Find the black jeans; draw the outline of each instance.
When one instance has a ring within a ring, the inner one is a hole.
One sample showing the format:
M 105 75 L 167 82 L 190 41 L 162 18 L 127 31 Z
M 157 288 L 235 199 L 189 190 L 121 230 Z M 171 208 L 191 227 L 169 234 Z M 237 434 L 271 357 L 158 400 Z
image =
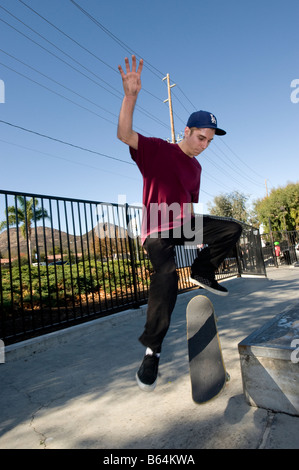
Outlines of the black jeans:
M 147 237 L 144 245 L 154 270 L 151 279 L 147 311 L 147 319 L 143 333 L 138 340 L 145 346 L 149 347 L 156 353 L 161 352 L 162 343 L 170 325 L 171 315 L 176 303 L 178 288 L 178 280 L 175 259 L 175 246 L 184 244 L 186 240 L 182 234 L 181 238 L 174 237 L 170 232 L 168 239 L 162 233 Z M 215 277 L 215 271 L 228 254 L 235 246 L 241 234 L 242 230 L 241 225 L 233 221 L 206 216 L 202 216 L 202 221 L 201 234 L 202 244 L 209 245 L 197 253 L 198 255 L 191 267 L 191 274 L 195 273 L 200 274 L 211 279 Z

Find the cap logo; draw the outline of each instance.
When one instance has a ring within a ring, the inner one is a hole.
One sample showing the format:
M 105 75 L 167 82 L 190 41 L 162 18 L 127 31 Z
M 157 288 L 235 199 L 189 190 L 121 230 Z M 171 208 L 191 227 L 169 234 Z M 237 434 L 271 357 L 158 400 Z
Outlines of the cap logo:
M 210 114 L 211 119 L 211 123 L 217 125 L 217 121 L 214 115 L 212 114 Z

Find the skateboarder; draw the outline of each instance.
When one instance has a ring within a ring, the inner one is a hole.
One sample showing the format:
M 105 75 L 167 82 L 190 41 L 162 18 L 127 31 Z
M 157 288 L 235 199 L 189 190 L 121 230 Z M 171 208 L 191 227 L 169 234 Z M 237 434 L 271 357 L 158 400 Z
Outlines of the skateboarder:
M 137 66 L 136 56 L 132 55 L 132 68 L 125 57 L 125 72 L 120 65 L 119 69 L 123 82 L 124 96 L 119 116 L 117 137 L 129 146 L 131 157 L 136 163 L 143 177 L 143 215 L 141 235 L 142 241 L 152 264 L 154 272 L 151 279 L 145 328 L 139 340 L 146 348 L 145 355 L 136 376 L 139 387 L 147 392 L 153 390 L 156 385 L 162 343 L 170 324 L 171 315 L 176 302 L 178 287 L 178 283 L 175 260 L 175 246 L 187 242 L 197 244 L 204 243 L 205 248 L 200 250 L 191 268 L 191 282 L 219 295 L 227 295 L 227 290 L 215 280 L 215 271 L 239 239 L 242 229 L 240 225 L 233 221 L 221 220 L 207 216 L 202 216 L 199 223 L 193 212 L 193 203 L 198 203 L 201 173 L 201 166 L 195 157 L 205 150 L 216 135 L 226 135 L 225 131 L 217 127 L 216 117 L 211 112 L 201 111 L 192 113 L 188 120 L 184 133 L 184 138 L 179 144 L 171 144 L 161 139 L 145 137 L 133 130 L 133 115 L 138 95 L 141 89 L 141 75 L 143 64 L 142 58 Z

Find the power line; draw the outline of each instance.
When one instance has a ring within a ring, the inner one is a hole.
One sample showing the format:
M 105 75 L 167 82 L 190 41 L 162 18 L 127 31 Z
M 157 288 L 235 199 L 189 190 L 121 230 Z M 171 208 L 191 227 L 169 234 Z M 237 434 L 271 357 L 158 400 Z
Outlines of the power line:
M 123 48 L 127 51 L 136 55 L 140 57 L 139 54 L 138 54 L 134 51 L 126 44 L 101 23 L 97 20 L 73 0 L 70 0 L 73 5 L 77 7 L 81 12 L 97 25 L 103 31 Z M 91 54 L 115 72 L 117 73 L 117 71 L 112 67 L 101 59 L 86 48 L 79 43 L 79 42 L 72 38 L 64 32 L 33 9 L 22 0 L 18 0 L 18 1 L 29 9 L 65 36 L 87 52 Z M 157 73 L 153 72 L 153 68 L 158 74 L 165 75 L 151 64 L 149 62 L 145 61 L 145 65 L 152 68 L 149 69 L 158 77 Z M 178 88 L 183 95 L 194 108 L 195 109 L 196 109 L 194 105 L 189 99 L 180 87 L 178 85 Z M 184 108 L 187 112 L 189 112 L 187 109 L 178 97 L 174 94 L 175 97 Z M 221 140 L 226 146 L 235 156 L 241 160 L 230 148 L 225 142 Z M 176 113 L 174 113 L 177 118 L 184 122 Z M 230 158 L 220 149 L 219 149 L 225 156 L 226 158 Z M 151 95 L 152 96 L 156 98 L 160 101 L 160 99 L 154 95 L 150 93 Z M 246 163 L 246 165 L 251 171 L 255 171 L 250 168 Z M 236 168 L 232 168 L 233 171 L 236 171 Z M 168 128 L 168 126 L 163 123 L 164 126 Z M 88 71 L 92 74 L 94 72 Z M 58 48 L 61 52 L 65 53 Z M 80 66 L 84 67 L 81 63 Z M 244 177 L 248 180 L 250 179 L 248 178 Z M 239 182 L 238 180 L 238 184 L 242 184 Z M 259 184 L 255 182 L 254 182 L 254 184 Z M 111 93 L 109 90 L 105 90 L 110 92 Z M 255 173 L 259 176 L 256 172 L 253 173 Z M 58 47 L 56 46 L 54 45 L 54 47 Z M 147 91 L 145 90 L 143 89 L 143 91 Z M 216 154 L 216 156 L 220 157 Z M 24 24 L 26 23 L 21 22 Z M 63 59 L 58 58 L 61 60 Z M 160 75 L 159 78 L 161 78 Z M 235 181 L 237 181 L 236 178 Z M 38 34 L 40 33 L 35 33 Z
M 106 118 L 86 107 L 77 103 L 69 98 L 68 98 L 60 93 L 55 91 L 48 87 L 25 75 L 22 73 L 17 71 L 11 67 L 7 65 L 0 61 L 0 65 L 21 76 L 31 82 L 45 89 L 71 103 L 91 113 L 115 126 L 117 125 L 116 123 Z
M 240 160 L 242 164 L 243 164 L 260 178 L 265 178 L 259 174 L 245 162 L 233 151 L 225 141 L 221 139 L 221 141 L 235 156 L 236 157 Z
M 55 29 L 77 45 L 95 58 L 113 71 L 113 72 L 118 73 L 116 69 L 92 52 L 63 31 L 32 8 L 28 5 L 22 0 L 18 0 L 18 1 L 31 11 L 42 19 Z
M 104 32 L 127 52 L 136 55 L 136 57 L 140 59 L 142 56 L 135 51 L 107 28 L 101 23 L 93 16 L 89 13 L 76 2 L 73 0 L 69 1 L 75 6 L 86 16 Z M 165 73 L 161 71 L 148 61 L 143 58 L 144 66 L 146 67 L 160 79 L 166 75 Z M 195 108 L 191 101 L 188 98 L 181 88 L 178 85 L 178 87 L 183 95 L 189 102 L 194 108 Z M 174 95 L 179 102 L 188 113 L 189 111 L 184 105 L 174 92 Z M 23 0 L 18 0 L 23 3 Z
M 0 119 L 0 122 L 4 124 L 21 130 L 50 140 L 53 141 L 84 151 L 97 155 L 113 160 L 123 163 L 135 166 L 135 163 L 128 161 L 123 160 L 118 158 L 89 149 L 75 144 L 64 141 L 60 139 L 49 136 L 23 127 Z
M 67 34 L 50 21 L 28 5 L 22 0 L 18 0 L 18 1 L 60 33 L 97 59 L 107 66 L 115 72 L 118 73 L 115 69 L 73 38 Z M 133 53 L 139 57 L 141 57 L 120 39 L 116 36 L 78 4 L 72 0 L 70 0 L 81 12 L 87 16 L 107 34 L 111 37 L 128 52 Z M 22 21 L 3 7 L 0 7 L 36 34 L 42 38 L 65 55 L 98 78 L 113 89 L 116 93 L 120 93 L 100 77 L 88 69 L 65 52 L 32 28 L 27 25 Z M 137 104 L 136 107 L 137 110 L 143 110 L 141 112 L 162 125 L 167 128 L 169 127 L 155 116 L 154 116 L 146 110 L 142 108 Z M 75 68 L 48 50 L 25 35 L 25 37 L 41 47 L 49 53 L 69 66 L 78 72 L 82 74 L 79 70 Z M 161 104 L 162 100 L 149 91 L 142 87 L 142 91 L 148 94 L 159 101 Z M 144 59 L 144 63 L 155 70 L 163 76 L 162 72 Z M 185 110 L 189 112 L 180 99 L 174 94 L 175 97 Z M 185 121 L 181 119 L 179 115 L 174 112 L 174 114 L 185 126 Z M 190 100 L 186 96 L 180 87 L 178 87 L 183 95 L 187 98 L 190 103 L 192 104 Z M 118 96 L 100 85 L 104 89 L 115 96 Z M 9 26 L 15 29 L 21 34 L 24 34 L 12 26 L 5 22 Z M 83 74 L 86 78 L 91 79 L 84 74 Z
M 78 64 L 83 68 L 103 82 L 109 86 L 113 91 L 113 92 L 104 87 L 84 73 L 73 66 L 60 57 L 55 54 L 13 26 L 4 20 L 0 18 L 0 20 L 8 26 L 16 31 L 27 39 L 35 44 L 57 59 L 65 64 L 95 84 L 103 89 L 117 98 L 121 100 L 122 98 L 122 94 L 108 83 L 96 74 L 95 74 L 89 69 L 84 66 L 50 41 L 12 14 L 7 10 L 1 6 L 0 7 L 25 26 L 68 57 Z M 136 104 L 136 109 L 140 112 L 164 127 L 169 128 L 166 124 L 158 118 L 140 106 Z M 148 92 L 151 96 L 156 97 L 152 93 Z M 118 93 L 120 95 L 116 95 L 114 92 Z M 22 2 L 23 4 L 22 0 L 18 0 Z M 55 25 L 52 26 L 56 28 Z
M 212 181 L 218 185 L 219 185 L 226 189 L 227 190 L 231 191 L 231 187 L 228 186 L 221 181 L 220 181 L 213 175 L 212 177 L 210 173 L 205 170 L 207 169 L 203 169 L 204 176 Z
M 220 142 L 224 144 L 238 160 L 259 177 L 264 179 L 265 178 L 258 173 L 239 157 L 229 146 L 224 140 L 220 139 Z M 178 90 L 182 93 L 185 98 L 191 105 L 194 109 L 195 110 L 197 109 L 194 104 L 187 96 L 179 85 L 176 84 Z M 219 148 L 215 142 L 212 143 L 222 152 L 224 156 L 232 162 L 235 166 L 236 165 L 234 160 L 233 163 L 232 161 L 228 156 L 223 150 Z M 177 97 L 175 92 L 172 92 L 174 96 L 188 113 L 191 114 L 190 112 Z M 261 186 L 262 184 L 263 183 L 258 183 L 252 180 L 251 181 L 252 183 Z M 249 180 L 249 179 L 250 178 L 246 177 L 245 178 Z M 175 112 L 173 113 L 178 117 Z M 236 171 L 234 168 L 232 170 Z M 183 122 L 180 118 L 179 119 Z
M 194 109 L 195 111 L 196 109 L 195 105 L 189 100 L 189 99 L 183 91 L 181 87 L 178 85 L 177 87 L 181 92 L 185 98 L 191 105 Z M 191 114 L 190 111 L 187 110 L 189 114 Z
M 105 108 L 92 101 L 68 87 L 67 87 L 54 79 L 43 73 L 26 63 L 12 55 L 0 48 L 0 51 L 10 57 L 29 68 L 30 69 L 46 78 L 54 83 L 75 94 L 81 98 L 96 106 L 115 117 L 118 118 L 118 116 Z
M 132 164 L 134 163 L 124 161 L 115 157 L 108 156 L 104 154 L 80 147 L 73 144 L 68 143 L 36 132 L 35 131 L 31 131 L 22 127 L 11 124 L 4 121 L 0 120 L 2 122 L 26 131 L 40 136 L 50 138 L 48 139 L 54 140 L 61 143 L 85 150 L 108 158 L 120 161 L 124 163 Z M 38 85 L 59 96 L 88 111 L 92 113 L 113 124 L 113 122 L 105 118 L 83 106 L 58 93 L 43 85 L 13 69 L 2 63 L 3 66 L 20 75 Z M 216 164 L 210 158 L 209 161 L 221 171 L 227 174 L 227 172 Z M 232 179 L 241 185 L 242 184 L 231 175 L 228 176 Z M 218 155 L 212 151 L 216 156 Z
M 200 189 L 200 193 L 203 193 L 211 197 L 215 197 L 213 195 L 207 192 L 201 188 Z
M 238 180 L 233 176 L 232 175 L 232 174 L 227 172 L 227 171 L 217 164 L 210 158 L 208 158 L 208 161 L 214 166 L 223 174 L 227 175 L 230 179 L 234 181 L 240 186 L 244 187 L 244 185 Z
M 262 184 L 257 182 L 247 175 L 246 175 L 236 166 L 235 162 L 232 161 L 219 147 L 214 141 L 213 144 L 214 145 L 218 148 L 219 152 L 220 151 L 224 154 L 226 158 L 225 165 L 232 170 L 242 178 L 243 178 L 252 184 L 254 184 L 257 186 L 262 186 Z M 212 148 L 209 148 L 209 149 L 215 156 L 221 160 L 221 162 L 223 161 L 222 157 L 217 154 Z M 227 161 L 228 160 L 235 166 L 230 165 Z
M 79 162 L 69 159 L 68 158 L 55 155 L 49 153 L 34 149 L 21 145 L 1 139 L 0 140 L 1 142 L 27 150 L 37 153 L 40 155 L 44 155 L 48 157 L 54 158 L 68 162 L 85 167 L 86 167 L 103 172 L 109 173 L 112 174 L 137 181 L 139 181 L 139 179 L 127 175 L 115 173 L 116 172 L 105 169 L 100 168 L 86 163 Z
M 24 33 L 20 31 L 16 28 L 1 18 L 0 17 L 0 21 L 5 24 L 9 27 L 14 30 L 27 39 L 45 51 L 51 55 L 71 68 L 87 78 L 97 85 L 104 89 L 108 92 L 119 98 L 119 96 L 102 86 L 79 70 L 67 62 L 63 59 L 52 52 L 33 39 L 28 36 Z M 0 8 L 4 8 L 2 7 L 0 6 Z M 31 29 L 30 27 L 27 28 Z M 38 34 L 40 33 L 35 33 Z
M 115 35 L 107 28 L 96 19 L 84 9 L 77 3 L 73 0 L 69 1 L 76 7 L 95 24 L 110 37 L 116 42 L 124 49 L 131 54 L 135 55 L 139 58 L 141 58 L 141 56 L 131 48 Z M 154 74 L 159 78 L 163 78 L 161 77 L 166 75 L 155 67 L 146 60 L 144 60 L 144 66 L 146 67 Z M 21 1 L 23 4 L 23 0 L 18 0 Z
M 25 6 L 41 19 L 46 22 L 60 33 L 66 37 L 86 52 L 92 56 L 118 75 L 119 74 L 118 70 L 106 62 L 98 56 L 92 52 L 72 37 L 63 31 L 54 24 L 31 7 L 28 5 L 22 0 L 17 0 Z M 161 99 L 149 91 L 143 88 L 144 92 L 149 94 L 154 98 L 160 102 L 161 102 Z M 56 46 L 54 45 L 54 47 L 58 47 Z M 83 67 L 81 63 L 80 65 Z

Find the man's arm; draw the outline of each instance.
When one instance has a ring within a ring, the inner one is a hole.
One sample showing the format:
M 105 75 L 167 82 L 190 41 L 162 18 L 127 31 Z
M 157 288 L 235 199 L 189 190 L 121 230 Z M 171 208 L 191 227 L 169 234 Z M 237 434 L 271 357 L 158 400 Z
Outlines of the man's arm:
M 120 140 L 136 150 L 138 149 L 138 134 L 132 129 L 133 121 L 133 115 L 138 95 L 141 89 L 141 73 L 143 65 L 143 61 L 141 58 L 136 72 L 136 58 L 133 54 L 132 59 L 132 70 L 130 70 L 129 60 L 125 57 L 126 74 L 120 65 L 118 66 L 123 82 L 123 86 L 125 95 L 122 104 L 119 116 L 117 136 Z

